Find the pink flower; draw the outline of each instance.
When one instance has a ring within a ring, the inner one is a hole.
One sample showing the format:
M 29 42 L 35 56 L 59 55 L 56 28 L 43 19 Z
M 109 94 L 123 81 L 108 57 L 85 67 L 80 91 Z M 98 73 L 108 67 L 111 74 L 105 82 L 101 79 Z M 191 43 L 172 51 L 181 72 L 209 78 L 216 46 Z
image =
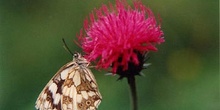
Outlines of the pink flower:
M 95 12 L 90 14 L 90 20 L 86 19 L 84 22 L 84 28 L 78 37 L 82 45 L 83 50 L 86 54 L 86 58 L 90 61 L 96 61 L 98 62 L 97 66 L 101 68 L 108 69 L 106 68 L 112 67 L 112 73 L 116 73 L 121 75 L 123 77 L 128 76 L 125 74 L 133 74 L 137 75 L 143 69 L 143 65 L 146 58 L 146 53 L 150 51 L 157 51 L 155 45 L 164 42 L 163 33 L 160 27 L 157 23 L 153 13 L 150 9 L 145 6 L 140 2 L 133 2 L 134 8 L 130 6 L 124 1 L 116 0 L 116 5 L 109 4 L 109 6 L 104 5 L 99 9 L 93 11 Z

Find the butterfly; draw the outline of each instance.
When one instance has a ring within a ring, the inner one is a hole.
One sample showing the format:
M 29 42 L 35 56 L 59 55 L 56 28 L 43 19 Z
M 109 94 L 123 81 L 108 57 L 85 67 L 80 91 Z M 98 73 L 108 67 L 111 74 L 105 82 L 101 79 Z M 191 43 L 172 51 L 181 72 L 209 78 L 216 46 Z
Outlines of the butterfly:
M 96 110 L 101 102 L 102 98 L 102 97 L 98 89 L 98 86 L 94 77 L 91 71 L 88 67 L 89 66 L 89 62 L 83 57 L 78 53 L 77 53 L 73 55 L 73 60 L 62 67 L 59 70 L 52 78 L 44 88 L 38 97 L 36 103 L 36 109 L 41 110 Z

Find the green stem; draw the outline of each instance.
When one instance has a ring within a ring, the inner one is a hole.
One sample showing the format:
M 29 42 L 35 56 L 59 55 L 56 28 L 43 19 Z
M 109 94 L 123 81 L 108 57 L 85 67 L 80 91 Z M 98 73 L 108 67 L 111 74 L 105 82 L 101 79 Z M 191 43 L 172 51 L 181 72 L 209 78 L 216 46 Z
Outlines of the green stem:
M 128 77 L 127 76 L 129 87 L 130 87 L 131 95 L 131 96 L 132 110 L 138 110 L 137 101 L 137 94 L 136 90 L 135 77 L 136 76 L 132 75 Z

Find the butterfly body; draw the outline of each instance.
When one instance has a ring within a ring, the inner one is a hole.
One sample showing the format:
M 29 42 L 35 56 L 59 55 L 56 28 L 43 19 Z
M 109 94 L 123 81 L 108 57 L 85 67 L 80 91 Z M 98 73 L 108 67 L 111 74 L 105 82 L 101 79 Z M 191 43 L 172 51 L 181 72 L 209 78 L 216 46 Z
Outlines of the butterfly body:
M 79 54 L 74 54 L 73 59 L 74 60 L 61 67 L 60 69 L 52 78 L 48 83 L 40 94 L 36 102 L 36 108 L 39 110 L 96 110 L 101 101 L 102 98 L 100 93 L 98 89 L 98 86 L 94 77 L 92 73 L 88 67 L 89 66 L 89 62 Z

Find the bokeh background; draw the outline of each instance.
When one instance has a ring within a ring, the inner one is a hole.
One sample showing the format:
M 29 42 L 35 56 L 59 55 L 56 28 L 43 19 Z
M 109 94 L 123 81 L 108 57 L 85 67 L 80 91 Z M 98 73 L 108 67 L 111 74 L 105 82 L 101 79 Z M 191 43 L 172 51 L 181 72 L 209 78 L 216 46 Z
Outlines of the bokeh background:
M 152 9 L 156 16 L 159 15 L 162 19 L 162 28 L 165 34 L 165 38 L 166 42 L 158 46 L 159 51 L 150 53 L 150 59 L 147 61 L 152 64 L 148 69 L 143 71 L 146 77 L 137 77 L 137 87 L 139 106 L 140 110 L 220 110 L 219 73 L 219 0 L 143 0 L 144 4 Z M 62 65 L 72 60 L 72 56 L 64 50 L 62 40 L 64 38 L 72 51 L 82 52 L 81 48 L 74 43 L 76 37 L 83 25 L 83 21 L 89 14 L 91 10 L 109 2 L 108 0 L 17 0 L 0 0 L 0 110 L 34 110 L 35 103 L 36 99 L 43 88 L 50 79 Z M 103 97 L 103 100 L 99 107 L 99 110 L 130 110 L 130 95 L 128 86 L 126 80 L 116 81 L 119 76 L 105 76 L 106 71 L 101 71 L 93 70 Z M 131 0 L 127 1 L 132 4 Z M 109 1 L 114 2 L 114 0 Z

